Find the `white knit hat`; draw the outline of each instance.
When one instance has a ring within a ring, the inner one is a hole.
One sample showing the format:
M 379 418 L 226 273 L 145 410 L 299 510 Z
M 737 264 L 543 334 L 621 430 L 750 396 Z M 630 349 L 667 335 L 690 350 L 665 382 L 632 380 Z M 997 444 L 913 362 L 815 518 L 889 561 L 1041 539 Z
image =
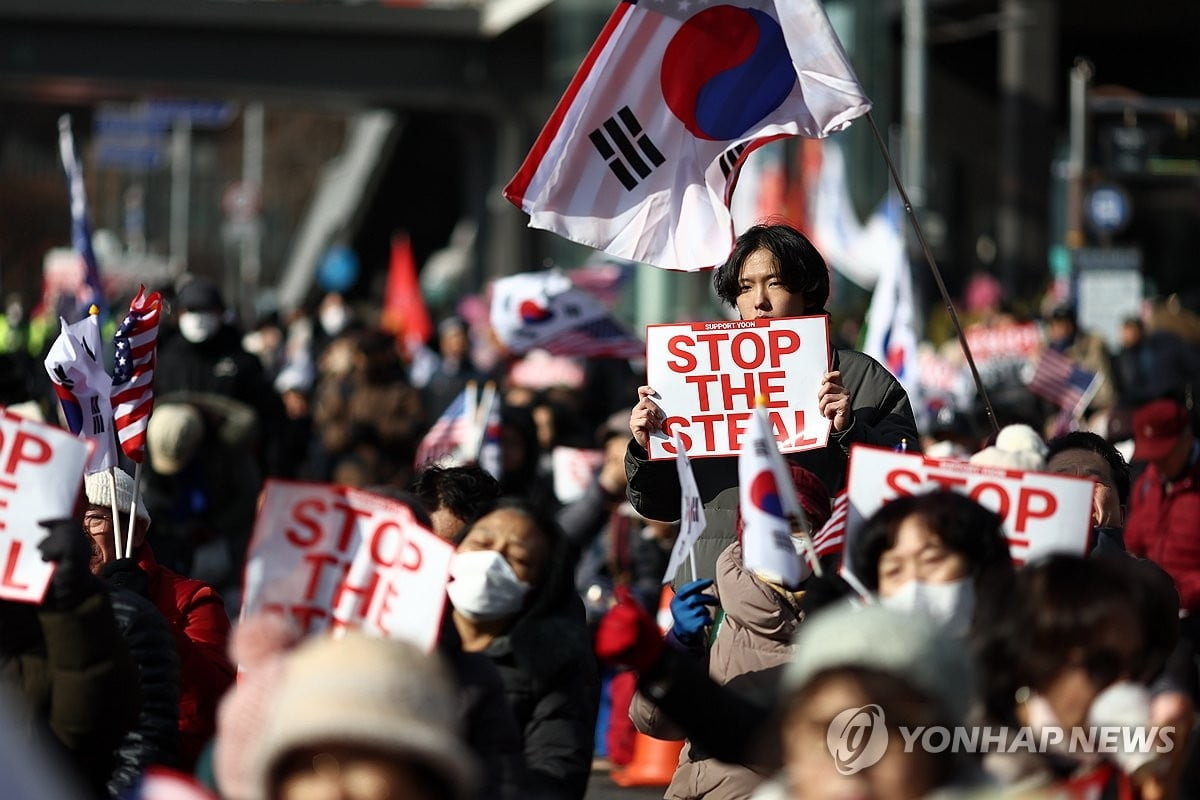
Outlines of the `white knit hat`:
M 476 774 L 473 753 L 459 735 L 458 700 L 445 663 L 406 642 L 387 640 L 353 632 L 337 640 L 321 634 L 308 640 L 287 656 L 252 771 L 258 799 L 270 797 L 272 773 L 288 752 L 312 746 L 365 746 L 421 764 L 445 780 L 458 797 L 466 797 L 474 787 Z
M 1038 434 L 1029 425 L 1017 424 L 1007 426 L 998 433 L 995 444 L 972 455 L 969 460 L 971 464 L 1029 471 L 1045 470 L 1047 446 Z
M 105 509 L 112 509 L 113 481 L 109 471 L 105 470 L 86 475 L 84 483 L 87 502 Z M 116 474 L 116 492 L 118 513 L 128 515 L 133 495 L 134 478 L 118 467 L 113 467 Z M 149 525 L 151 518 L 143 503 L 139 493 L 135 515 Z

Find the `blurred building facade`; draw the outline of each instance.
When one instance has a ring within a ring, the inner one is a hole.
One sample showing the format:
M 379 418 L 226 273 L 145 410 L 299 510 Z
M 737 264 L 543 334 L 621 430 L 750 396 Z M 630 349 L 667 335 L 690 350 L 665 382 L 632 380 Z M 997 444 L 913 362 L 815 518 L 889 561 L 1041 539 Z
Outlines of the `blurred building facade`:
M 0 9 L 0 290 L 35 301 L 46 251 L 70 244 L 66 192 L 56 153 L 56 118 L 71 112 L 84 158 L 94 227 L 107 232 L 112 275 L 174 274 L 184 269 L 220 277 L 240 298 L 244 315 L 265 304 L 299 305 L 310 300 L 316 267 L 331 245 L 349 245 L 363 266 L 352 290 L 365 297 L 381 292 L 391 234 L 408 231 L 418 265 L 450 246 L 461 257 L 441 259 L 446 308 L 457 293 L 476 292 L 488 277 L 550 265 L 575 266 L 590 257 L 584 249 L 525 227 L 525 217 L 499 196 L 612 8 L 602 0 L 484 0 L 461 2 L 361 2 L 192 0 L 187 3 L 6 0 Z M 1192 263 L 1200 249 L 1200 80 L 1189 38 L 1200 28 L 1200 6 L 1162 1 L 1130 5 L 1112 0 L 925 0 L 924 11 L 924 153 L 919 210 L 952 290 L 980 269 L 1001 278 L 1014 300 L 1043 290 L 1068 251 L 1082 247 L 1136 249 L 1150 288 L 1200 304 Z M 827 0 L 826 7 L 872 98 L 880 127 L 897 127 L 897 155 L 903 151 L 904 44 L 910 0 Z M 1083 191 L 1114 184 L 1128 202 L 1126 218 L 1107 228 L 1090 221 L 1065 186 L 1072 65 L 1086 57 L 1091 73 Z M 858 124 L 842 137 L 853 196 L 863 218 L 887 190 L 886 169 L 868 129 Z M 708 296 L 702 279 L 658 276 L 642 283 L 641 316 L 662 320 Z M 786 153 L 786 179 L 800 183 L 803 159 L 797 146 Z

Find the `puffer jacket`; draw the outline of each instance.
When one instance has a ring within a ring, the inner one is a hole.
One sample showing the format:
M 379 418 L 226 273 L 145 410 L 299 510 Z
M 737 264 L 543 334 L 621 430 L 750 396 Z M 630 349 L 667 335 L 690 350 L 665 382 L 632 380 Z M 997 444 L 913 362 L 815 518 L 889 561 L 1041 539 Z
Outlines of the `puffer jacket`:
M 97 583 L 97 589 L 74 608 L 57 610 L 0 600 L 0 676 L 26 700 L 18 711 L 21 733 L 57 744 L 56 753 L 69 765 L 92 797 L 107 797 L 106 784 L 115 765 L 114 750 L 127 730 L 136 722 L 140 699 L 136 668 L 115 622 L 107 592 Z
M 905 441 L 910 452 L 919 452 L 919 439 L 909 398 L 900 383 L 879 363 L 865 354 L 850 350 L 836 350 L 830 368 L 842 372 L 842 383 L 850 393 L 854 419 L 848 430 L 831 434 L 829 444 L 825 448 L 787 455 L 789 461 L 814 473 L 823 481 L 832 498 L 844 486 L 850 446 L 856 443 L 893 448 Z M 690 560 L 681 565 L 674 582 L 677 587 L 696 578 L 713 578 L 717 555 L 735 539 L 735 519 L 738 507 L 738 478 L 736 457 L 693 459 L 692 466 L 706 514 L 706 527 L 693 547 L 697 573 L 693 576 Z M 680 517 L 681 492 L 674 460 L 650 461 L 644 448 L 631 439 L 627 451 L 625 463 L 629 481 L 628 498 L 639 514 L 650 519 L 672 521 Z
M 741 544 L 735 542 L 727 547 L 717 558 L 715 592 L 721 604 L 712 645 L 708 653 L 708 676 L 750 702 L 766 707 L 774 705 L 782 674 L 794 651 L 791 642 L 803 618 L 798 595 L 781 593 L 743 568 Z M 779 766 L 779 753 L 756 750 L 756 770 L 711 759 L 690 744 L 681 751 L 679 765 L 664 796 L 670 800 L 705 798 L 709 800 L 729 800 L 748 798 L 757 786 Z M 680 732 L 643 694 L 637 693 L 630 708 L 630 715 L 639 731 L 658 738 L 680 738 Z
M 136 722 L 121 740 L 116 753 L 116 765 L 107 785 L 110 796 L 117 797 L 129 792 L 147 768 L 153 765 L 172 767 L 177 766 L 179 745 L 177 722 L 179 710 L 179 664 L 173 638 L 165 620 L 150 601 L 127 589 L 109 586 L 109 595 L 117 625 L 138 671 L 142 701 Z
M 148 544 L 144 544 L 136 553 L 139 565 L 148 575 L 147 596 L 166 620 L 173 636 L 179 660 L 180 685 L 178 730 L 180 737 L 180 767 L 186 771 L 193 768 L 196 760 L 216 728 L 216 710 L 221 697 L 232 684 L 235 676 L 235 669 L 228 655 L 230 625 L 221 596 L 207 583 L 182 576 L 158 564 Z
M 576 600 L 555 614 L 527 616 L 518 621 L 511 631 L 493 641 L 484 651 L 498 668 L 506 696 L 524 740 L 524 778 L 521 796 L 525 800 L 580 800 L 586 793 L 592 758 L 599 699 L 599 680 L 580 601 Z

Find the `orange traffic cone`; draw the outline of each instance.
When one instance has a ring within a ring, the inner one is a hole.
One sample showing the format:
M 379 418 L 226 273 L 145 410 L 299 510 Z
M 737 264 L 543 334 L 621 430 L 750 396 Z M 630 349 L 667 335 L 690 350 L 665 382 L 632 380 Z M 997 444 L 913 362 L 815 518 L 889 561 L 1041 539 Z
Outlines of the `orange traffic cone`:
M 617 785 L 623 788 L 636 787 L 666 787 L 670 782 L 676 770 L 684 741 L 660 740 L 637 731 L 634 742 L 632 760 L 626 767 L 612 772 L 609 777 Z M 664 635 L 674 622 L 669 609 L 673 593 L 669 584 L 664 586 L 660 596 L 660 605 L 655 618 Z

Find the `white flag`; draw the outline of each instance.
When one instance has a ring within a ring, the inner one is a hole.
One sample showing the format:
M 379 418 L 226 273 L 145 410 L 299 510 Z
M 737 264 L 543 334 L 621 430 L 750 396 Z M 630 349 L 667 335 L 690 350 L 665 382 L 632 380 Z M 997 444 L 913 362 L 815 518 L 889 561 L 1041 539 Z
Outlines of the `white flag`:
M 795 488 L 779 450 L 764 409 L 759 406 L 751 418 L 744 447 L 738 457 L 739 507 L 742 523 L 743 562 L 746 569 L 770 581 L 795 589 L 810 574 L 811 565 L 798 554 L 792 533 L 794 524 L 807 529 L 807 521 L 796 497 Z
M 505 196 L 530 215 L 530 224 L 619 257 L 670 269 L 692 271 L 723 263 L 735 241 L 729 205 L 742 161 L 749 152 L 773 140 L 790 136 L 823 137 L 843 129 L 871 107 L 818 0 L 644 0 L 620 3 L 589 52 L 516 176 L 505 189 Z
M 117 464 L 116 441 L 113 432 L 113 414 L 110 397 L 113 383 L 102 362 L 102 350 L 98 314 L 90 314 L 83 319 L 70 325 L 60 318 L 61 330 L 46 356 L 44 365 L 54 385 L 68 430 L 95 443 L 86 468 L 88 474 L 108 469 Z
M 681 514 L 678 532 L 662 582 L 665 584 L 673 581 L 679 567 L 690 555 L 694 545 L 706 527 L 706 518 L 700 493 L 680 435 L 677 431 L 674 437 L 677 470 L 681 489 Z
M 866 319 L 866 333 L 863 351 L 884 365 L 900 381 L 908 394 L 914 408 L 920 408 L 920 383 L 918 377 L 918 343 L 916 311 L 910 265 L 898 225 L 882 209 L 874 215 L 870 224 L 891 231 L 890 239 L 880 236 L 878 248 L 885 255 L 884 266 L 874 290 Z
M 493 284 L 490 320 L 499 340 L 511 351 L 520 354 L 537 347 L 555 355 L 629 358 L 644 356 L 644 344 L 614 320 L 606 307 L 596 298 L 575 286 L 571 279 L 556 269 L 540 272 L 519 274 L 499 279 Z

